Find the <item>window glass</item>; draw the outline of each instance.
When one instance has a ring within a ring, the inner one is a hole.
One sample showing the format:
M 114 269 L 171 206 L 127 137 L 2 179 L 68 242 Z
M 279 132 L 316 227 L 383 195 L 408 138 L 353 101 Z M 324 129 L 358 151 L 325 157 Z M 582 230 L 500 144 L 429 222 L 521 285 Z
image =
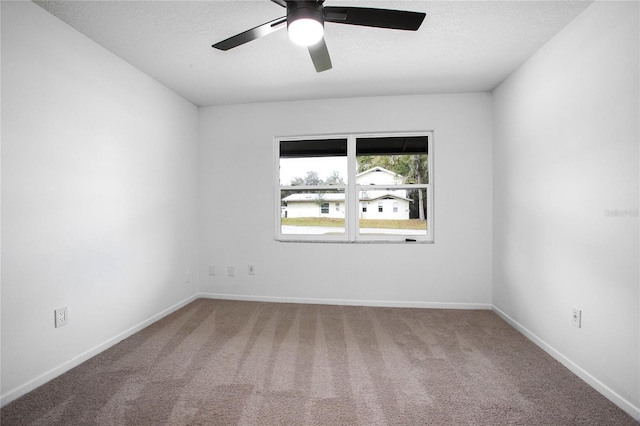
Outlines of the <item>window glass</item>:
M 347 139 L 318 139 L 316 140 L 280 141 L 279 185 L 290 186 L 313 185 L 338 185 L 347 183 Z
M 360 190 L 359 195 L 361 199 L 377 201 L 377 212 L 361 216 L 358 230 L 360 235 L 372 234 L 409 235 L 427 235 L 426 208 L 425 200 L 426 189 L 411 189 L 406 185 L 425 186 L 429 184 L 429 175 L 428 136 L 391 136 L 356 138 L 356 152 L 357 168 L 356 183 Z M 403 185 L 403 189 L 392 189 L 397 185 Z M 387 189 L 376 189 L 383 186 Z
M 368 196 L 373 200 L 377 200 L 378 209 L 374 212 L 361 212 L 358 219 L 358 230 L 360 235 L 387 235 L 411 237 L 416 236 L 426 236 L 428 231 L 426 219 L 421 220 L 418 211 L 414 208 L 419 202 L 420 195 L 426 201 L 426 189 L 378 190 L 367 189 Z M 426 212 L 426 203 L 423 203 L 423 212 Z
M 429 184 L 428 155 L 428 136 L 422 136 L 405 137 L 376 137 L 358 138 L 356 142 L 357 169 L 358 184 Z
M 344 204 L 345 194 L 344 189 L 325 189 L 320 192 L 311 192 L 303 190 L 281 190 L 281 208 L 280 229 L 281 235 L 345 235 L 345 216 L 343 212 L 329 209 L 329 202 Z

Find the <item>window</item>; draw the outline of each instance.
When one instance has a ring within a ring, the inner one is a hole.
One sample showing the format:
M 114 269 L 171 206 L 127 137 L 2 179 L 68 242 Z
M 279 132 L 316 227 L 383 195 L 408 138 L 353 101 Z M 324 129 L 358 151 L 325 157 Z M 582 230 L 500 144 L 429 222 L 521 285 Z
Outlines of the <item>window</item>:
M 433 183 L 430 174 L 432 167 L 432 132 L 400 134 L 358 134 L 326 136 L 275 138 L 276 202 L 276 239 L 283 241 L 372 242 L 433 242 Z M 367 209 L 370 202 L 378 208 Z M 335 209 L 329 208 L 333 202 Z

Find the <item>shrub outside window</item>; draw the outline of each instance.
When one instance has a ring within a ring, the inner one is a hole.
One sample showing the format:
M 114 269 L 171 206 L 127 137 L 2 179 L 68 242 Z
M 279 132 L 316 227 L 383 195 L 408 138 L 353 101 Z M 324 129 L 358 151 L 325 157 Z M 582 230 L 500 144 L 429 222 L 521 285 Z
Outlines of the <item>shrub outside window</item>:
M 357 134 L 322 136 L 283 137 L 275 138 L 276 216 L 276 239 L 282 241 L 353 242 L 433 242 L 433 180 L 431 174 L 433 158 L 433 132 L 415 132 L 390 134 Z M 367 209 L 368 203 L 374 203 L 374 209 Z M 329 208 L 333 202 L 335 209 Z

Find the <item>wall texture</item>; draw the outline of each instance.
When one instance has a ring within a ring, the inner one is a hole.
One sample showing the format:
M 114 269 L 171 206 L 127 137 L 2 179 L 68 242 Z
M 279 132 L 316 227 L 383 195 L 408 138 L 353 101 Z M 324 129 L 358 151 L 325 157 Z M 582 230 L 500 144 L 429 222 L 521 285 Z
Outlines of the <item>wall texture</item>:
M 639 171 L 639 14 L 637 2 L 596 2 L 494 91 L 494 166 L 493 303 L 498 309 L 589 382 L 636 416 L 640 418 L 639 327 L 639 241 L 638 237 Z M 573 307 L 581 308 L 583 315 L 583 328 L 575 328 L 570 321 Z
M 200 249 L 201 292 L 238 297 L 340 303 L 372 303 L 420 306 L 490 307 L 491 300 L 491 97 L 486 94 L 471 94 L 368 98 L 258 104 L 203 108 L 200 115 L 200 194 L 202 234 Z M 274 137 L 348 132 L 413 131 L 434 130 L 434 164 L 433 177 L 435 200 L 434 245 L 284 243 L 275 241 Z M 248 263 L 256 264 L 256 276 L 247 276 Z M 235 266 L 236 277 L 227 277 L 227 265 Z M 216 276 L 208 275 L 207 264 L 215 265 Z
M 3 404 L 61 372 L 149 320 L 197 294 L 196 252 L 197 190 L 197 108 L 30 2 L 2 2 L 2 392 Z M 67 305 L 70 322 L 62 328 L 54 328 L 54 309 Z M 185 271 L 192 270 L 191 282 L 185 283 Z

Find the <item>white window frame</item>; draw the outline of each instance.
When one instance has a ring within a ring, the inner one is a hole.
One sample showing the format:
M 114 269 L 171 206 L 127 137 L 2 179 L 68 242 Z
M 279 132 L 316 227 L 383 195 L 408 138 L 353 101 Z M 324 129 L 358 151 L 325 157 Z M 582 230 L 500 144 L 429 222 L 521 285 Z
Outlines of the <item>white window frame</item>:
M 434 168 L 433 131 L 420 131 L 418 132 L 392 132 L 309 135 L 274 137 L 274 149 L 275 215 L 275 240 L 283 242 L 328 242 L 351 243 L 434 243 Z M 429 180 L 429 184 L 375 185 L 356 185 L 356 140 L 360 138 L 385 137 L 404 137 L 427 136 L 427 145 Z M 289 186 L 280 184 L 280 141 L 310 140 L 314 139 L 347 139 L 347 161 L 348 167 L 347 184 L 325 185 L 307 185 Z M 374 190 L 424 190 L 427 204 L 426 211 L 427 230 L 425 235 L 390 235 L 360 234 L 359 219 L 362 207 L 358 196 L 359 191 Z M 291 190 L 298 191 L 311 190 L 344 191 L 345 231 L 344 235 L 282 234 L 281 220 L 283 216 L 280 203 L 282 190 Z

